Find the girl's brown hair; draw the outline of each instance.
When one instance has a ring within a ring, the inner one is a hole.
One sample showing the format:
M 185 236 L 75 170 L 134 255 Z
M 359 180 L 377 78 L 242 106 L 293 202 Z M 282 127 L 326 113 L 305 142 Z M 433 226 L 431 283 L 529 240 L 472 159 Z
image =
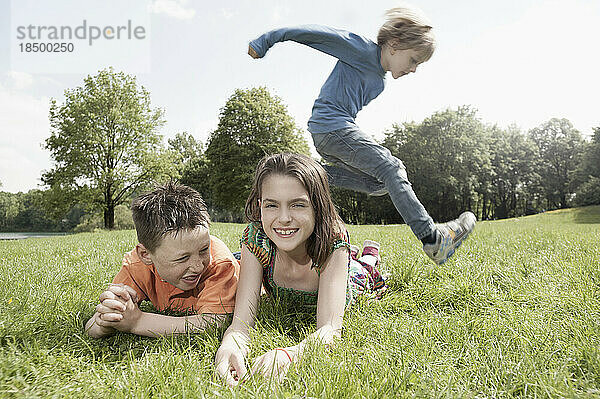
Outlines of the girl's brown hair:
M 333 237 L 340 234 L 343 224 L 332 201 L 326 172 L 316 161 L 306 155 L 287 153 L 268 155 L 258 162 L 251 191 L 245 206 L 245 215 L 249 222 L 261 222 L 261 214 L 259 202 L 262 196 L 262 184 L 267 177 L 276 174 L 294 177 L 298 179 L 307 191 L 314 211 L 315 225 L 314 231 L 307 240 L 307 252 L 315 264 L 322 268 L 331 250 Z

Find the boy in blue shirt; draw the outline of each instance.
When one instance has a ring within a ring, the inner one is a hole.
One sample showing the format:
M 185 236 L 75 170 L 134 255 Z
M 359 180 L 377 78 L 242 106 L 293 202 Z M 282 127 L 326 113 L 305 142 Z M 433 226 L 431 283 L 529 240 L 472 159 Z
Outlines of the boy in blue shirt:
M 401 161 L 359 129 L 355 122 L 356 114 L 383 91 L 386 73 L 391 72 L 394 79 L 415 71 L 418 65 L 430 59 L 435 49 L 435 40 L 431 26 L 414 8 L 398 7 L 386 12 L 387 19 L 378 34 L 377 44 L 368 39 L 347 31 L 316 25 L 310 25 L 272 30 L 249 43 L 248 54 L 254 58 L 262 58 L 273 44 L 289 40 L 306 45 L 333 56 L 339 60 L 323 86 L 314 104 L 308 126 L 318 153 L 329 163 L 325 168 L 333 185 L 375 195 L 389 194 L 396 208 L 418 239 L 422 240 L 424 252 L 437 264 L 443 264 L 474 228 L 476 220 L 474 213 L 465 212 L 456 219 L 444 224 L 435 224 L 416 196 L 407 177 L 405 167 Z

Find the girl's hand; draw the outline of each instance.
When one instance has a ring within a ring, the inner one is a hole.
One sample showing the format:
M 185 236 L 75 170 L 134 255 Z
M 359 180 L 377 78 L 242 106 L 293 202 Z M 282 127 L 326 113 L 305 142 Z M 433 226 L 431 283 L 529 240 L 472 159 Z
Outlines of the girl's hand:
M 244 379 L 247 373 L 247 369 L 245 365 L 245 359 L 242 350 L 234 345 L 221 345 L 218 350 L 215 357 L 216 373 L 230 386 L 236 386 Z
M 251 373 L 254 374 L 259 373 L 268 378 L 276 378 L 280 383 L 287 373 L 289 368 L 292 363 L 292 355 L 289 350 L 281 348 L 277 348 L 267 352 L 254 360 Z

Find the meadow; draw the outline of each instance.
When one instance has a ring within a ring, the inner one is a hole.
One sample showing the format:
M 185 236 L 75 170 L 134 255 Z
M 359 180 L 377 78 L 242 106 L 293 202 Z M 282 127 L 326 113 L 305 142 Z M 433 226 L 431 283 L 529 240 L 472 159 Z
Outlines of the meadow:
M 438 268 L 426 258 L 407 226 L 348 226 L 353 244 L 361 244 L 365 238 L 381 242 L 384 269 L 391 274 L 388 293 L 381 301 L 363 299 L 345 314 L 343 337 L 328 350 L 314 346 L 281 385 L 257 377 L 236 388 L 225 387 L 214 375 L 213 361 L 223 330 L 165 338 L 147 338 L 121 334 L 102 340 L 92 340 L 83 333 L 84 322 L 93 314 L 99 293 L 120 268 L 122 255 L 136 245 L 135 231 L 114 231 L 0 242 L 0 397 L 51 397 L 120 398 L 171 397 L 194 398 L 214 397 L 351 398 L 408 397 L 600 397 L 600 206 L 556 211 L 515 219 L 478 223 L 476 231 L 451 260 Z M 270 347 L 292 345 L 314 330 L 314 317 L 304 314 L 296 315 L 265 301 L 253 334 L 252 355 L 259 354 Z M 225 241 L 233 251 L 238 249 L 243 225 L 214 223 L 211 232 Z

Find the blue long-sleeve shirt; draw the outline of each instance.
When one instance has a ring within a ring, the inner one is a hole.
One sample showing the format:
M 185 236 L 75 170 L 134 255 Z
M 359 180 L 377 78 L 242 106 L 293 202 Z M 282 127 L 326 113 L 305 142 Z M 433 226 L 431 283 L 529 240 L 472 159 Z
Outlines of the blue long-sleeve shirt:
M 385 72 L 380 63 L 381 53 L 381 48 L 371 40 L 347 31 L 316 25 L 305 25 L 303 26 L 277 29 L 266 33 L 251 42 L 250 46 L 255 50 L 259 57 L 263 57 L 271 46 L 279 42 L 290 40 L 306 45 L 333 56 L 339 60 L 331 73 L 322 87 L 319 95 L 314 104 L 311 117 L 308 122 L 308 130 L 312 133 L 324 133 L 355 125 L 355 119 L 358 112 L 384 90 Z

